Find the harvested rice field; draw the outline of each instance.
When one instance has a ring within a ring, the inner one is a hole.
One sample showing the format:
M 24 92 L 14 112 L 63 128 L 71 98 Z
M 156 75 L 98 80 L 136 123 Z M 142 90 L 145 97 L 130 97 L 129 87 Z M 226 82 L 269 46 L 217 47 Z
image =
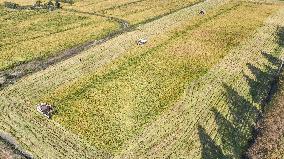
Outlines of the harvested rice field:
M 0 133 L 8 134 L 24 152 L 33 158 L 203 158 L 207 159 L 224 158 L 251 158 L 254 150 L 252 143 L 257 142 L 255 130 L 270 105 L 280 97 L 274 97 L 274 86 L 282 88 L 283 82 L 277 80 L 282 72 L 284 53 L 284 3 L 280 1 L 212 0 L 203 1 L 187 0 L 150 1 L 146 0 L 80 0 L 76 0 L 72 5 L 62 2 L 62 8 L 50 11 L 44 9 L 32 10 L 7 9 L 2 5 L 0 18 L 3 22 L 0 29 L 0 69 L 4 72 L 2 76 L 9 79 L 4 73 L 25 68 L 27 63 L 39 60 L 44 61 L 61 55 L 63 50 L 74 52 L 72 56 L 57 61 L 41 69 L 31 70 L 14 81 L 1 86 L 1 71 L 0 76 Z M 91 41 L 101 41 L 81 50 L 75 48 Z M 12 151 L 2 148 L 0 143 L 0 152 L 12 153 Z M 281 158 L 280 147 L 273 157 Z M 143 39 L 144 43 L 137 45 L 138 39 Z

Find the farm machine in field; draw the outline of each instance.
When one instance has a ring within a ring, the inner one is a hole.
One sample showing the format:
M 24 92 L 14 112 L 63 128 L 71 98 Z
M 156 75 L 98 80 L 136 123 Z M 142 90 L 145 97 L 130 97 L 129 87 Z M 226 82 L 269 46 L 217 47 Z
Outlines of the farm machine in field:
M 52 114 L 54 111 L 53 107 L 49 104 L 45 103 L 41 103 L 37 105 L 37 111 L 44 115 L 45 116 L 49 119 L 51 119 L 52 115 Z
M 136 44 L 137 42 L 137 45 L 142 45 L 146 44 L 148 40 L 146 38 L 142 38 L 138 40 L 137 40 Z

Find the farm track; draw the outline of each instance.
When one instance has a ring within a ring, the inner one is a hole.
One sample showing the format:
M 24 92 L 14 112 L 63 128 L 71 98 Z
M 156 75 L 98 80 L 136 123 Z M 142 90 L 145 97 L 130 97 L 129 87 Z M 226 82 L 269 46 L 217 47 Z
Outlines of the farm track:
M 87 145 L 86 141 L 80 139 L 75 135 L 67 131 L 54 121 L 45 120 L 37 114 L 32 106 L 34 104 L 30 101 L 34 99 L 40 98 L 41 92 L 51 91 L 60 85 L 73 80 L 94 71 L 107 63 L 109 63 L 126 52 L 126 50 L 136 47 L 134 42 L 138 37 L 145 36 L 152 38 L 163 34 L 191 19 L 193 17 L 197 15 L 198 11 L 201 7 L 209 10 L 217 6 L 219 6 L 228 3 L 222 0 L 218 1 L 208 1 L 181 11 L 181 12 L 174 14 L 168 16 L 140 27 L 139 29 L 116 37 L 101 45 L 85 52 L 82 54 L 59 63 L 42 71 L 26 77 L 13 85 L 4 88 L 0 93 L 1 113 L 0 130 L 8 133 L 26 150 L 36 157 L 43 158 L 50 157 L 65 158 L 63 157 L 82 158 L 82 156 L 89 158 L 96 156 L 95 158 L 108 158 L 110 155 L 104 152 L 99 151 Z M 82 62 L 78 61 L 82 58 Z M 156 30 L 153 33 L 152 29 Z

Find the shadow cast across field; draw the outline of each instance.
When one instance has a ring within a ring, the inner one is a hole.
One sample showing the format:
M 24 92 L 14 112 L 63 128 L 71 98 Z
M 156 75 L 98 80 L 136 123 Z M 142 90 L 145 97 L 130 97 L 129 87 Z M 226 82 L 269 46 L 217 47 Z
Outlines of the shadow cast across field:
M 266 105 L 271 101 L 271 99 L 276 92 L 279 75 L 282 71 L 283 63 L 279 58 L 262 50 L 260 58 L 267 60 L 268 64 L 264 65 L 263 63 L 261 69 L 250 63 L 247 63 L 246 66 L 254 78 L 243 73 L 243 76 L 247 83 L 249 91 L 248 94 L 249 99 L 243 96 L 235 89 L 231 86 L 225 83 L 223 83 L 224 92 L 227 100 L 228 112 L 226 116 L 216 108 L 211 108 L 217 127 L 217 137 L 221 138 L 218 144 L 211 137 L 202 126 L 198 125 L 198 133 L 201 146 L 201 154 L 203 159 L 230 158 L 247 158 L 246 154 L 247 148 L 251 146 L 254 143 L 255 139 L 260 132 L 257 128 L 254 127 L 256 122 L 261 118 Z M 280 27 L 277 32 L 276 37 L 278 45 L 274 51 L 275 54 L 280 53 L 284 46 L 284 27 Z M 253 104 L 257 104 L 261 107 L 258 108 Z
M 229 114 L 231 117 L 231 122 L 220 112 L 216 108 L 212 108 L 211 111 L 213 114 L 217 127 L 217 135 L 220 139 L 220 145 L 217 145 L 213 139 L 207 134 L 206 135 L 205 129 L 200 126 L 198 128 L 198 132 L 201 145 L 202 153 L 202 158 L 207 159 L 220 158 L 238 158 L 239 154 L 242 154 L 244 145 L 245 147 L 247 142 L 240 142 L 247 138 L 249 132 L 254 120 L 251 120 L 252 116 L 254 116 L 253 119 L 255 119 L 258 113 L 259 113 L 257 109 L 248 101 L 235 90 L 230 86 L 223 84 L 227 99 L 228 103 Z M 225 155 L 224 152 L 230 152 Z
M 250 95 L 252 98 L 253 102 L 257 103 L 261 105 L 261 112 L 263 112 L 265 107 L 264 106 L 268 104 L 272 97 L 276 92 L 277 88 L 276 87 L 278 73 L 281 66 L 281 60 L 271 55 L 266 53 L 262 53 L 263 57 L 267 59 L 271 65 L 270 66 L 266 65 L 265 64 L 264 69 L 261 69 L 253 65 L 248 63 L 247 66 L 255 78 L 252 78 L 246 75 L 244 75 L 244 77 L 247 82 L 249 86 Z M 272 66 L 276 66 L 277 67 L 272 67 Z
M 251 78 L 247 75 L 243 75 L 244 79 L 247 81 L 249 90 L 249 96 L 253 99 L 251 101 L 239 93 L 236 89 L 229 85 L 225 83 L 223 83 L 224 92 L 225 94 L 228 108 L 228 112 L 226 116 L 216 108 L 211 108 L 217 127 L 217 135 L 220 139 L 220 143 L 216 144 L 214 140 L 207 134 L 206 135 L 205 129 L 200 126 L 198 128 L 199 137 L 201 145 L 202 151 L 202 158 L 208 159 L 219 158 L 240 158 L 245 152 L 248 146 L 254 141 L 254 137 L 257 132 L 254 128 L 255 123 L 262 115 L 262 108 L 258 108 L 252 103 L 258 104 L 262 107 L 264 106 L 263 104 L 267 102 L 268 96 L 273 95 L 272 86 L 273 79 L 275 78 L 275 74 L 277 71 L 277 67 L 265 66 L 263 70 L 254 66 L 251 64 L 247 64 L 248 68 L 255 78 Z M 263 53 L 263 57 L 269 61 L 272 66 L 280 63 L 279 59 L 269 54 Z
M 265 130 L 264 121 L 263 119 L 268 117 L 262 117 L 258 122 L 256 128 L 255 127 L 256 132 L 253 137 L 253 139 L 248 147 L 248 148 L 245 154 L 244 153 L 244 158 L 264 158 L 269 156 L 268 154 L 269 150 L 268 149 L 264 147 L 267 146 L 271 148 L 271 143 L 272 143 L 276 142 L 271 140 L 273 138 L 272 136 L 278 136 L 273 131 L 269 130 Z M 267 71 L 267 75 L 271 78 L 267 81 L 267 85 L 270 87 L 266 97 L 263 101 L 262 104 L 263 110 L 267 115 L 267 110 L 266 106 L 272 106 L 268 103 L 270 103 L 273 97 L 276 93 L 280 84 L 279 82 L 280 82 L 281 75 L 283 71 L 283 61 L 279 58 L 275 57 L 270 54 L 263 52 L 263 56 L 269 61 L 272 66 L 277 66 L 274 69 L 270 67 L 266 66 L 265 67 Z M 277 54 L 281 53 L 284 47 L 284 27 L 279 27 L 276 35 L 276 39 L 278 44 L 278 47 L 274 50 L 276 54 Z M 267 143 L 256 142 L 256 141 L 260 141 L 263 137 L 263 133 L 267 131 L 271 133 L 271 137 L 267 134 L 266 135 L 271 141 Z M 269 121 L 273 121 L 273 119 L 269 119 Z M 280 123 L 274 123 L 276 125 Z M 277 118 L 279 118 L 278 115 Z
M 221 147 L 217 145 L 213 139 L 207 134 L 205 129 L 201 126 L 199 124 L 198 129 L 198 133 L 201 145 L 202 150 L 201 154 L 203 159 L 219 159 L 226 158 L 226 157 L 223 153 Z
M 245 97 L 241 95 L 232 87 L 226 84 L 223 84 L 224 89 L 225 89 L 229 110 L 229 113 L 232 117 L 234 123 L 237 127 L 238 123 L 248 122 L 253 116 L 256 117 L 256 115 L 260 113 L 258 109 L 254 106 L 253 106 L 251 102 L 248 101 Z
M 260 112 L 256 107 L 243 96 L 238 93 L 234 88 L 226 84 L 223 84 L 224 89 L 226 94 L 227 102 L 228 109 L 229 111 L 227 116 L 225 116 L 215 108 L 212 109 L 217 127 L 217 133 L 221 140 L 222 149 L 228 153 L 226 158 L 239 158 L 241 154 L 243 154 L 247 144 L 247 139 L 250 138 L 252 128 Z
M 221 113 L 216 109 L 214 108 L 211 110 L 214 114 L 215 120 L 218 127 L 217 128 L 217 132 L 222 144 L 221 144 L 223 151 L 227 152 L 231 152 L 231 154 L 230 155 L 226 154 L 227 158 L 235 158 L 233 157 L 240 153 L 240 149 L 239 147 L 241 146 L 239 141 L 241 140 L 242 136 L 243 136 L 241 131 L 240 131 L 236 125 L 235 125 L 230 121 Z
M 217 126 L 217 135 L 220 139 L 220 144 L 217 145 L 213 139 L 207 134 L 203 128 L 199 127 L 198 130 L 200 142 L 202 146 L 202 158 L 207 159 L 220 158 L 239 158 L 245 152 L 248 141 L 251 137 L 251 134 L 254 124 L 260 113 L 260 111 L 249 101 L 244 97 L 237 92 L 234 88 L 226 84 L 223 84 L 226 96 L 228 109 L 228 115 L 225 116 L 222 112 L 218 111 L 218 109 L 214 108 L 211 109 Z

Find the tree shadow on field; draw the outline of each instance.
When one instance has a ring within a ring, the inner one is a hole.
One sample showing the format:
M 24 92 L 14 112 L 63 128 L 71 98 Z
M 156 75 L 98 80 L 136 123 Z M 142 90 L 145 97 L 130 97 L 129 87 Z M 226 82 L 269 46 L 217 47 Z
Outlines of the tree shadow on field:
M 227 85 L 228 84 L 223 84 L 226 94 L 228 103 L 230 113 L 231 113 L 233 120 L 235 124 L 239 123 L 243 123 L 246 122 L 250 126 L 252 121 L 250 121 L 253 118 L 251 117 L 255 118 L 260 113 L 258 109 L 254 106 L 253 106 L 251 102 L 250 102 L 242 96 L 233 88 L 232 87 Z M 248 123 L 249 120 L 250 122 Z
M 241 141 L 242 134 L 238 128 L 231 122 L 224 117 L 217 109 L 213 108 L 211 111 L 214 113 L 215 119 L 217 126 L 217 132 L 221 138 L 222 146 L 223 150 L 227 152 L 231 152 L 231 156 L 227 155 L 227 158 L 235 158 L 241 153 L 240 150 L 241 150 L 240 147 L 241 146 L 239 141 Z
M 264 96 L 267 94 L 269 87 L 271 78 L 270 77 L 268 72 L 265 72 L 254 66 L 250 64 L 247 64 L 247 66 L 251 72 L 255 77 L 255 79 L 251 78 L 248 76 L 244 74 L 244 77 L 247 82 L 248 82 L 250 94 L 252 98 L 252 100 L 256 103 L 262 103 L 263 101 Z
M 259 68 L 256 67 L 251 64 L 247 64 L 247 66 L 251 72 L 255 77 L 255 79 L 253 79 L 246 75 L 244 75 L 244 77 L 248 83 L 249 87 L 250 94 L 252 98 L 253 102 L 260 104 L 262 106 L 266 105 L 275 92 L 276 88 L 274 88 L 274 84 L 276 81 L 275 77 L 277 73 L 277 67 L 276 69 L 266 65 L 264 67 L 265 72 Z M 279 65 L 279 59 L 276 58 L 271 55 L 265 54 L 264 56 L 274 65 Z M 264 107 L 262 107 L 261 110 L 263 112 Z
M 201 151 L 202 159 L 222 159 L 227 158 L 223 153 L 221 147 L 217 145 L 213 139 L 208 135 L 203 127 L 199 125 L 198 127 L 198 131 L 199 137 L 201 143 L 202 149 Z
M 230 86 L 223 84 L 223 85 L 227 99 L 229 109 L 229 113 L 231 121 L 230 121 L 221 113 L 217 109 L 213 108 L 211 111 L 213 112 L 217 126 L 217 133 L 221 140 L 221 145 L 219 146 L 214 142 L 201 126 L 198 127 L 199 137 L 200 141 L 202 145 L 202 158 L 208 159 L 219 158 L 240 158 L 240 155 L 244 152 L 247 145 L 247 140 L 251 135 L 251 131 L 256 118 L 258 117 L 259 112 L 257 108 L 253 106 L 251 102 L 250 102 L 242 96 L 235 90 Z M 225 156 L 224 152 L 228 153 Z
M 212 110 L 215 115 L 215 119 L 218 126 L 218 133 L 221 137 L 223 147 L 222 148 L 235 155 L 232 157 L 235 158 L 244 157 L 242 156 L 238 156 L 244 154 L 248 146 L 253 142 L 255 137 L 259 132 L 254 126 L 256 122 L 262 115 L 263 110 L 263 106 L 269 102 L 269 100 L 273 94 L 272 87 L 278 68 L 272 66 L 278 66 L 282 62 L 277 58 L 262 51 L 262 56 L 269 61 L 270 65 L 269 66 L 265 65 L 262 69 L 256 67 L 251 64 L 246 64 L 246 65 L 255 78 L 251 78 L 245 74 L 243 75 L 248 84 L 249 90 L 249 94 L 252 98 L 252 102 L 248 101 L 245 97 L 241 95 L 232 87 L 226 84 L 223 84 L 224 89 L 226 94 L 229 108 L 229 113 L 232 117 L 232 121 L 228 121 L 216 110 Z M 252 104 L 255 103 L 260 104 L 261 108 L 257 108 Z
M 206 134 L 205 130 L 199 127 L 199 136 L 202 146 L 202 158 L 240 158 L 245 152 L 248 146 L 254 141 L 254 137 L 258 132 L 254 127 L 255 123 L 262 113 L 263 112 L 251 103 L 253 102 L 261 105 L 266 102 L 266 98 L 271 92 L 271 84 L 274 78 L 277 71 L 277 68 L 266 66 L 265 65 L 263 70 L 254 66 L 251 64 L 247 64 L 247 66 L 255 78 L 253 79 L 246 75 L 243 76 L 248 83 L 249 89 L 249 93 L 252 98 L 252 102 L 250 101 L 243 96 L 231 86 L 223 82 L 223 87 L 225 91 L 230 118 L 230 120 L 224 116 L 216 109 L 211 110 L 215 117 L 215 121 L 217 125 L 217 133 L 221 140 L 221 146 L 216 145 L 214 141 Z M 269 54 L 263 53 L 263 55 L 272 65 L 276 65 L 280 63 L 279 59 Z M 224 156 L 224 152 L 229 153 Z
M 284 47 L 284 27 L 279 27 L 277 33 L 277 40 L 278 44 L 280 47 Z
M 261 52 L 261 53 L 264 58 L 268 60 L 268 62 L 274 65 L 278 65 L 281 64 L 281 60 L 278 58 L 264 51 Z
M 279 78 L 279 74 L 280 74 L 282 70 L 281 65 L 282 65 L 282 61 L 281 59 L 270 54 L 264 51 L 260 52 L 264 58 L 270 63 L 270 66 L 265 65 L 263 71 L 260 69 L 256 67 L 251 64 L 247 64 L 247 66 L 255 77 L 257 78 L 254 80 L 245 75 L 244 75 L 247 80 L 248 84 L 249 82 L 251 94 L 254 100 L 254 102 L 261 104 L 263 106 L 267 104 L 271 100 L 272 96 L 276 93 L 277 89 L 277 85 Z M 277 30 L 276 38 L 279 46 L 274 50 L 276 54 L 279 53 L 284 46 L 284 27 L 279 27 Z
M 239 94 L 234 88 L 226 84 L 223 84 L 226 96 L 229 109 L 229 113 L 231 117 L 231 121 L 229 121 L 219 113 L 215 110 L 213 110 L 218 128 L 218 134 L 223 138 L 221 138 L 225 149 L 229 152 L 235 157 L 232 158 L 239 158 L 244 151 L 247 145 L 248 139 L 250 138 L 252 129 L 256 120 L 259 116 L 260 112 L 255 106 L 244 97 Z
M 217 133 L 221 140 L 220 146 L 216 144 L 214 140 L 206 133 L 205 129 L 200 126 L 198 128 L 199 138 L 202 145 L 202 158 L 206 159 L 229 158 L 246 158 L 245 153 L 248 147 L 254 142 L 255 138 L 259 132 L 259 130 L 254 128 L 255 122 L 262 116 L 263 108 L 269 102 L 276 91 L 277 85 L 277 75 L 280 71 L 279 66 L 281 66 L 282 61 L 278 58 L 264 51 L 260 53 L 269 63 L 269 65 L 266 65 L 261 69 L 249 63 L 245 64 L 255 78 L 252 78 L 247 75 L 243 75 L 248 84 L 249 91 L 252 101 L 250 101 L 243 96 L 236 90 L 231 86 L 225 83 L 223 85 L 225 92 L 228 105 L 229 114 L 230 118 L 229 119 L 216 109 L 214 107 L 211 111 L 213 112 L 217 126 Z M 284 47 L 284 27 L 279 29 L 277 36 L 278 36 L 278 43 L 280 47 Z M 259 104 L 262 107 L 260 108 L 255 107 L 253 103 Z

